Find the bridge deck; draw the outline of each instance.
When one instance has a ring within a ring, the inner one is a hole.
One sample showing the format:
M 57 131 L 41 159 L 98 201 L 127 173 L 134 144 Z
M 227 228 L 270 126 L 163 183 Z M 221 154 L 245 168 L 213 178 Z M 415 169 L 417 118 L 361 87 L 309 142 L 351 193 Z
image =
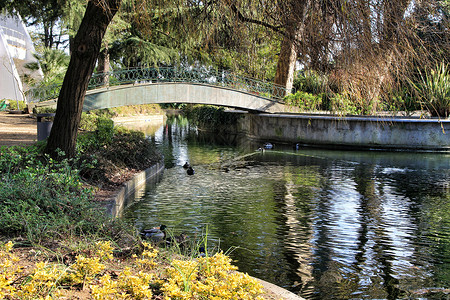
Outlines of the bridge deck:
M 282 100 L 287 91 L 283 87 L 259 80 L 248 78 L 225 72 L 219 72 L 209 69 L 198 69 L 187 67 L 183 68 L 156 68 L 121 70 L 103 74 L 94 74 L 90 81 L 89 90 L 86 95 L 84 110 L 148 103 L 199 103 L 233 107 L 250 111 L 271 112 L 288 112 L 289 108 L 285 107 Z M 57 98 L 61 85 L 56 85 L 40 89 L 31 90 L 29 94 L 31 98 L 39 101 Z

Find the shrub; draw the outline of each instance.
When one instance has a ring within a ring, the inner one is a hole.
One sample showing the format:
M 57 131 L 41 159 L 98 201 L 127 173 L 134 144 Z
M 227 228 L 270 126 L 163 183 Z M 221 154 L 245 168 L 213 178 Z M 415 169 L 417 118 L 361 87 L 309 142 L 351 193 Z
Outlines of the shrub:
M 323 94 L 320 94 L 316 95 L 306 92 L 298 90 L 295 94 L 293 94 L 286 96 L 284 100 L 287 105 L 298 107 L 302 110 L 309 111 L 317 110 L 321 109 L 322 105 L 322 100 Z
M 36 114 L 52 113 L 56 113 L 56 106 L 45 106 L 41 107 L 34 107 L 33 109 L 33 113 Z
M 431 115 L 446 118 L 450 116 L 450 75 L 448 71 L 448 65 L 442 62 L 440 64 L 436 65 L 434 69 L 428 70 L 420 74 L 420 83 L 412 83 L 413 87 L 415 88 L 423 102 L 431 114 Z
M 122 127 L 114 127 L 112 121 L 104 118 L 98 118 L 97 130 L 80 134 L 77 141 L 77 151 L 81 161 L 85 161 L 92 162 L 86 167 L 80 169 L 83 179 L 87 180 L 92 184 L 109 182 L 108 175 L 117 173 L 117 168 L 122 168 L 123 170 L 132 169 L 142 170 L 157 162 L 161 161 L 162 157 L 157 150 L 155 145 L 141 132 L 129 130 Z
M 94 114 L 83 112 L 82 113 L 79 125 L 79 127 L 81 130 L 88 131 L 93 131 L 97 130 L 97 122 L 98 116 Z
M 211 130 L 216 132 L 220 131 L 225 130 L 229 127 L 235 125 L 237 120 L 240 117 L 236 114 L 230 113 L 225 112 L 224 107 L 219 107 L 207 105 L 198 105 L 194 106 L 190 106 L 186 107 L 183 111 L 187 118 L 195 125 L 201 127 L 205 127 Z
M 189 260 L 173 260 L 167 271 L 168 275 L 167 281 L 163 284 L 162 289 L 167 297 L 171 299 L 264 299 L 260 295 L 262 292 L 262 287 L 257 281 L 246 274 L 234 272 L 238 268 L 230 264 L 232 259 L 220 252 L 210 257 L 202 257 L 197 259 L 197 261 Z
M 13 252 L 13 243 L 0 244 L 0 297 L 8 299 L 53 299 L 66 298 L 69 293 L 83 290 L 69 298 L 75 298 L 79 295 L 91 299 L 250 299 L 263 299 L 262 285 L 255 279 L 246 274 L 235 272 L 237 268 L 231 264 L 231 259 L 221 252 L 209 257 L 187 260 L 173 259 L 165 274 L 157 267 L 160 262 L 168 259 L 160 257 L 159 251 L 146 242 L 142 243 L 143 248 L 139 255 L 135 254 L 129 259 L 119 264 L 113 264 L 113 248 L 110 242 L 102 241 L 89 244 L 89 250 L 85 253 L 76 255 L 75 261 L 69 265 L 62 263 L 47 262 L 39 261 L 30 269 L 24 268 L 19 265 L 20 257 Z
M 0 233 L 4 235 L 12 235 L 25 234 L 29 241 L 36 242 L 46 238 L 72 230 L 76 232 L 90 232 L 97 231 L 101 226 L 102 214 L 92 203 L 92 189 L 82 188 L 82 181 L 77 169 L 72 167 L 74 162 L 66 159 L 54 160 L 50 157 L 41 155 L 37 147 L 21 148 L 1 148 L 0 163 L 1 180 L 4 184 L 0 187 Z
M 332 97 L 330 101 L 331 109 L 334 112 L 341 114 L 350 114 L 355 115 L 362 114 L 366 111 L 364 106 L 360 106 L 356 105 L 354 101 L 345 93 L 340 94 L 336 93 Z
M 317 72 L 313 70 L 307 70 L 305 71 L 298 72 L 298 76 L 294 80 L 293 87 L 294 85 L 295 90 L 300 91 L 306 92 L 312 94 L 320 94 L 326 92 L 328 89 L 328 76 L 322 75 Z
M 21 101 L 13 100 L 9 100 L 9 109 L 12 110 L 17 110 L 24 111 L 26 107 L 26 103 L 25 102 L 20 100 Z

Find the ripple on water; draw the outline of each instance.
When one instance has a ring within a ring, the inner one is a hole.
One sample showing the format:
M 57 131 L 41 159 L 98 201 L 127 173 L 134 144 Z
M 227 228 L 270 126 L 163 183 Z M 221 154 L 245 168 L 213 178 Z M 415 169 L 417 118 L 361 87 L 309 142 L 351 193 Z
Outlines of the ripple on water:
M 300 152 L 285 155 L 268 152 L 250 157 L 228 172 L 213 168 L 212 158 L 237 156 L 235 149 L 215 151 L 210 146 L 193 150 L 185 143 L 175 156 L 178 165 L 165 171 L 163 179 L 142 198 L 125 212 L 125 216 L 141 228 L 164 223 L 178 232 L 185 231 L 192 235 L 201 234 L 208 225 L 208 238 L 212 245 L 220 245 L 225 251 L 231 247 L 240 247 L 230 253 L 241 270 L 299 293 L 306 298 L 392 298 L 399 293 L 406 293 L 419 287 L 448 286 L 450 275 L 450 235 L 450 202 L 448 189 L 436 188 L 446 186 L 450 172 L 436 162 L 425 164 L 421 156 L 402 156 L 398 166 L 389 154 L 378 153 L 369 155 L 350 152 L 307 151 L 305 156 Z M 181 164 L 188 159 L 194 163 L 195 176 L 187 176 Z M 421 167 L 415 167 L 416 160 Z M 426 169 L 429 164 L 433 170 Z

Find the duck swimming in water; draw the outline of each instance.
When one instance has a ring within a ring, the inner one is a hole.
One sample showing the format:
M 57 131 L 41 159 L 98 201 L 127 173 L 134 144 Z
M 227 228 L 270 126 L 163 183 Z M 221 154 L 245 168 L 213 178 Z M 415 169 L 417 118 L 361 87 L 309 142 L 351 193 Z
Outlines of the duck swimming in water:
M 195 171 L 194 170 L 190 165 L 187 169 L 187 171 L 186 171 L 188 175 L 194 175 Z
M 183 168 L 187 169 L 191 166 L 190 165 L 187 161 L 183 166 Z
M 265 148 L 263 149 L 273 149 L 274 148 L 274 144 L 270 143 L 265 143 L 263 147 Z
M 143 230 L 141 233 L 145 238 L 154 242 L 159 242 L 165 239 L 166 235 L 165 230 L 167 227 L 166 225 L 160 225 L 159 227 L 155 227 L 150 229 Z

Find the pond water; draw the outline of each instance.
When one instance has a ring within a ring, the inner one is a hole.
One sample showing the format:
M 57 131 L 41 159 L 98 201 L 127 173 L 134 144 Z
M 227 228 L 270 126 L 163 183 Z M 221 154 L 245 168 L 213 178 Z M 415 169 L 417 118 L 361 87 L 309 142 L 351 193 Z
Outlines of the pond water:
M 308 149 L 293 150 L 290 146 L 275 145 L 274 149 L 261 152 L 256 151 L 258 144 L 247 140 L 204 133 L 190 126 L 184 118 L 174 118 L 158 128 L 151 136 L 165 154 L 166 170 L 158 182 L 149 185 L 125 211 L 123 217 L 143 229 L 164 223 L 176 233 L 185 232 L 192 238 L 208 231 L 208 248 L 228 250 L 239 270 L 283 287 L 308 299 L 388 298 L 421 298 L 436 299 L 450 296 L 450 156 L 446 154 L 394 152 L 366 152 Z M 188 176 L 182 166 L 187 160 L 195 168 L 195 175 Z

